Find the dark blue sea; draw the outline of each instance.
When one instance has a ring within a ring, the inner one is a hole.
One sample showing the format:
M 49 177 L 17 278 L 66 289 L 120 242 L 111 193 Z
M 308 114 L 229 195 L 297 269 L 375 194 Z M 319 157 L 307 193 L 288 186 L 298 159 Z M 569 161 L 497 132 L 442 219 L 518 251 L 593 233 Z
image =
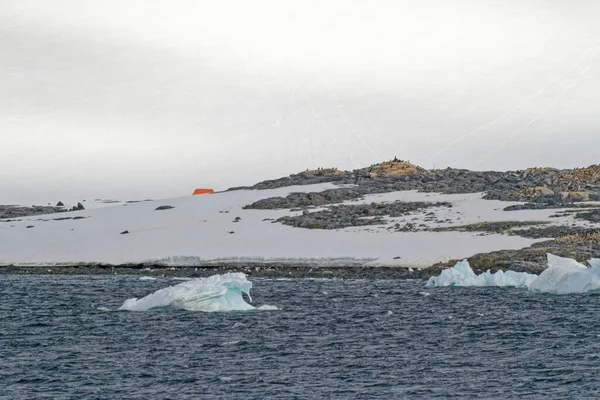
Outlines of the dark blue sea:
M 99 311 L 98 306 L 116 310 L 127 298 L 143 296 L 161 288 L 179 283 L 168 278 L 145 282 L 131 276 L 0 276 L 0 399 L 422 399 L 599 399 L 600 391 L 600 296 L 582 295 L 556 296 L 531 294 L 522 289 L 486 288 L 446 288 L 424 289 L 424 282 L 388 280 L 283 280 L 253 279 L 253 304 L 280 306 L 280 311 L 244 313 L 205 313 L 182 311 L 143 312 Z

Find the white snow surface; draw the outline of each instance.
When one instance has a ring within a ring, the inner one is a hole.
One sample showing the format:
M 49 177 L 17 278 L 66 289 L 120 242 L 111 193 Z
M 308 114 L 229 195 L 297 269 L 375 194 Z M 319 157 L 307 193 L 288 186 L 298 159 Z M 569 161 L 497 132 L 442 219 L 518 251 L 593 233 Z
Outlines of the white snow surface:
M 590 260 L 591 269 L 573 259 L 560 257 L 548 253 L 548 268 L 541 273 L 529 286 L 530 291 L 541 293 L 562 294 L 583 293 L 600 290 L 600 266 L 595 259 Z
M 510 287 L 526 287 L 539 276 L 523 272 L 507 271 L 505 272 L 500 270 L 495 273 L 485 272 L 476 276 L 466 259 L 456 263 L 453 267 L 445 270 L 438 276 L 429 278 L 426 287 L 464 286 L 471 286 L 480 287 L 487 286 Z
M 252 286 L 251 282 L 247 280 L 244 273 L 228 273 L 223 275 L 216 275 L 205 278 L 194 279 L 172 286 L 161 289 L 140 299 L 134 298 L 126 300 L 119 309 L 131 311 L 146 311 L 166 308 L 173 309 L 181 309 L 191 311 L 214 312 L 243 311 L 256 310 L 257 308 L 245 302 L 241 293 L 246 293 L 251 300 L 249 292 Z M 259 308 L 263 310 L 273 310 L 278 308 L 271 306 L 264 306 Z
M 33 216 L 10 222 L 0 221 L 0 264 L 28 265 L 32 264 L 57 265 L 100 262 L 110 264 L 138 263 L 150 260 L 169 265 L 192 265 L 230 260 L 240 262 L 261 261 L 295 262 L 304 261 L 320 264 L 339 265 L 363 264 L 414 267 L 426 267 L 434 263 L 463 258 L 480 252 L 527 247 L 537 241 L 515 236 L 457 232 L 394 232 L 386 229 L 397 222 L 435 223 L 426 220 L 429 209 L 400 218 L 394 218 L 389 225 L 359 227 L 337 230 L 313 230 L 290 227 L 272 221 L 282 216 L 299 214 L 288 210 L 243 210 L 244 206 L 258 200 L 276 196 L 285 196 L 292 192 L 315 192 L 337 187 L 331 183 L 289 187 L 270 190 L 242 190 L 145 202 L 73 212 L 69 216 L 82 216 L 86 219 L 56 221 L 42 216 Z M 472 222 L 523 219 L 547 219 L 549 211 L 502 212 L 507 203 L 483 200 L 480 194 L 446 195 L 401 191 L 382 195 L 367 195 L 364 202 L 401 200 L 412 201 L 450 201 L 455 207 L 437 211 L 441 217 L 454 219 L 446 225 L 461 225 Z M 174 209 L 154 211 L 160 205 L 171 205 Z M 239 222 L 233 222 L 236 217 L 242 218 Z M 127 230 L 129 234 L 119 234 Z

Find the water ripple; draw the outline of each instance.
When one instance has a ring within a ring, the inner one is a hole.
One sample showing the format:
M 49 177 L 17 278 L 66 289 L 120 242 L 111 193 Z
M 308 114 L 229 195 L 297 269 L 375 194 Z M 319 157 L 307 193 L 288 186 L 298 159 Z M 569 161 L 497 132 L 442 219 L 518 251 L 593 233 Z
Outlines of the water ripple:
M 252 295 L 256 304 L 277 304 L 281 312 L 208 314 L 180 311 L 136 313 L 100 310 L 96 308 L 117 309 L 125 298 L 144 295 L 171 284 L 165 281 L 141 281 L 133 277 L 104 277 L 3 276 L 0 286 L 0 398 L 14 399 L 47 398 L 98 398 L 143 399 L 151 398 L 206 399 L 296 398 L 363 399 L 495 399 L 524 398 L 533 399 L 600 398 L 600 331 L 594 322 L 600 310 L 600 296 L 541 296 L 517 289 L 483 288 L 444 288 L 424 291 L 422 282 L 354 280 L 256 280 Z

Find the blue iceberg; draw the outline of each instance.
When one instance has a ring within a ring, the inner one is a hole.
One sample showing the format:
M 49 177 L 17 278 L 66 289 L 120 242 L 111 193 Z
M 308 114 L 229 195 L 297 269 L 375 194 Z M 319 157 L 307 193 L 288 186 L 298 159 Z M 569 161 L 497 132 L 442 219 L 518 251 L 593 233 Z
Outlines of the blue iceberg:
M 467 286 L 476 287 L 492 286 L 505 287 L 527 287 L 531 282 L 537 278 L 537 275 L 522 272 L 508 271 L 505 272 L 500 270 L 495 273 L 488 271 L 478 275 L 474 273 L 466 259 L 456 263 L 453 267 L 445 270 L 438 276 L 429 278 L 426 284 L 427 287 Z
M 190 280 L 176 285 L 161 289 L 140 299 L 132 298 L 125 301 L 119 310 L 138 311 L 144 311 L 164 309 L 178 309 L 191 311 L 220 312 L 262 310 L 274 310 L 278 308 L 271 306 L 264 306 L 257 308 L 247 303 L 243 298 L 242 293 L 247 294 L 251 302 L 249 292 L 252 287 L 252 283 L 246 279 L 246 275 L 242 273 L 228 273 L 223 275 L 216 275 L 209 277 Z
M 590 268 L 570 258 L 559 257 L 552 254 L 547 254 L 547 268 L 538 276 L 534 274 L 522 273 L 511 271 L 491 273 L 488 271 L 479 275 L 474 273 L 467 260 L 460 261 L 451 268 L 445 270 L 438 276 L 429 278 L 426 287 L 462 286 L 492 286 L 515 287 L 526 287 L 531 291 L 537 293 L 563 294 L 600 292 L 600 259 L 589 259 Z
M 529 286 L 529 290 L 534 292 L 541 293 L 561 294 L 584 293 L 596 291 L 600 291 L 600 264 L 598 259 L 590 259 L 591 269 L 573 259 L 560 257 L 551 254 L 547 254 L 548 264 L 548 268 L 541 273 Z

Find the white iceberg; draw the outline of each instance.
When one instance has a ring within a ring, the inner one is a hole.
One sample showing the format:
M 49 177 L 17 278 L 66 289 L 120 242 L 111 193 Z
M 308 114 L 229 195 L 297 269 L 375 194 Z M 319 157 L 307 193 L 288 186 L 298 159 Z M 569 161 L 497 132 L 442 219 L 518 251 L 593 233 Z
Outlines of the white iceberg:
M 537 278 L 537 275 L 522 272 L 508 271 L 505 272 L 501 270 L 494 273 L 487 271 L 477 276 L 470 266 L 466 259 L 456 263 L 453 267 L 445 270 L 438 276 L 429 278 L 425 287 L 463 286 L 481 287 L 486 286 L 513 287 L 526 287 Z
M 551 254 L 547 254 L 548 262 L 548 268 L 541 273 L 529 286 L 530 291 L 541 293 L 562 294 L 583 293 L 600 290 L 600 266 L 597 259 L 591 259 L 589 262 L 592 267 L 588 268 L 584 265 L 572 259 L 560 257 Z
M 193 311 L 214 312 L 247 311 L 258 309 L 244 301 L 242 294 L 246 293 L 251 300 L 249 293 L 252 287 L 252 283 L 246 279 L 246 275 L 242 273 L 228 273 L 223 275 L 216 275 L 209 277 L 190 280 L 176 285 L 161 289 L 140 299 L 134 298 L 125 301 L 119 310 L 138 311 L 144 311 L 162 309 L 179 309 Z M 258 307 L 259 310 L 272 310 L 278 308 L 271 306 Z

